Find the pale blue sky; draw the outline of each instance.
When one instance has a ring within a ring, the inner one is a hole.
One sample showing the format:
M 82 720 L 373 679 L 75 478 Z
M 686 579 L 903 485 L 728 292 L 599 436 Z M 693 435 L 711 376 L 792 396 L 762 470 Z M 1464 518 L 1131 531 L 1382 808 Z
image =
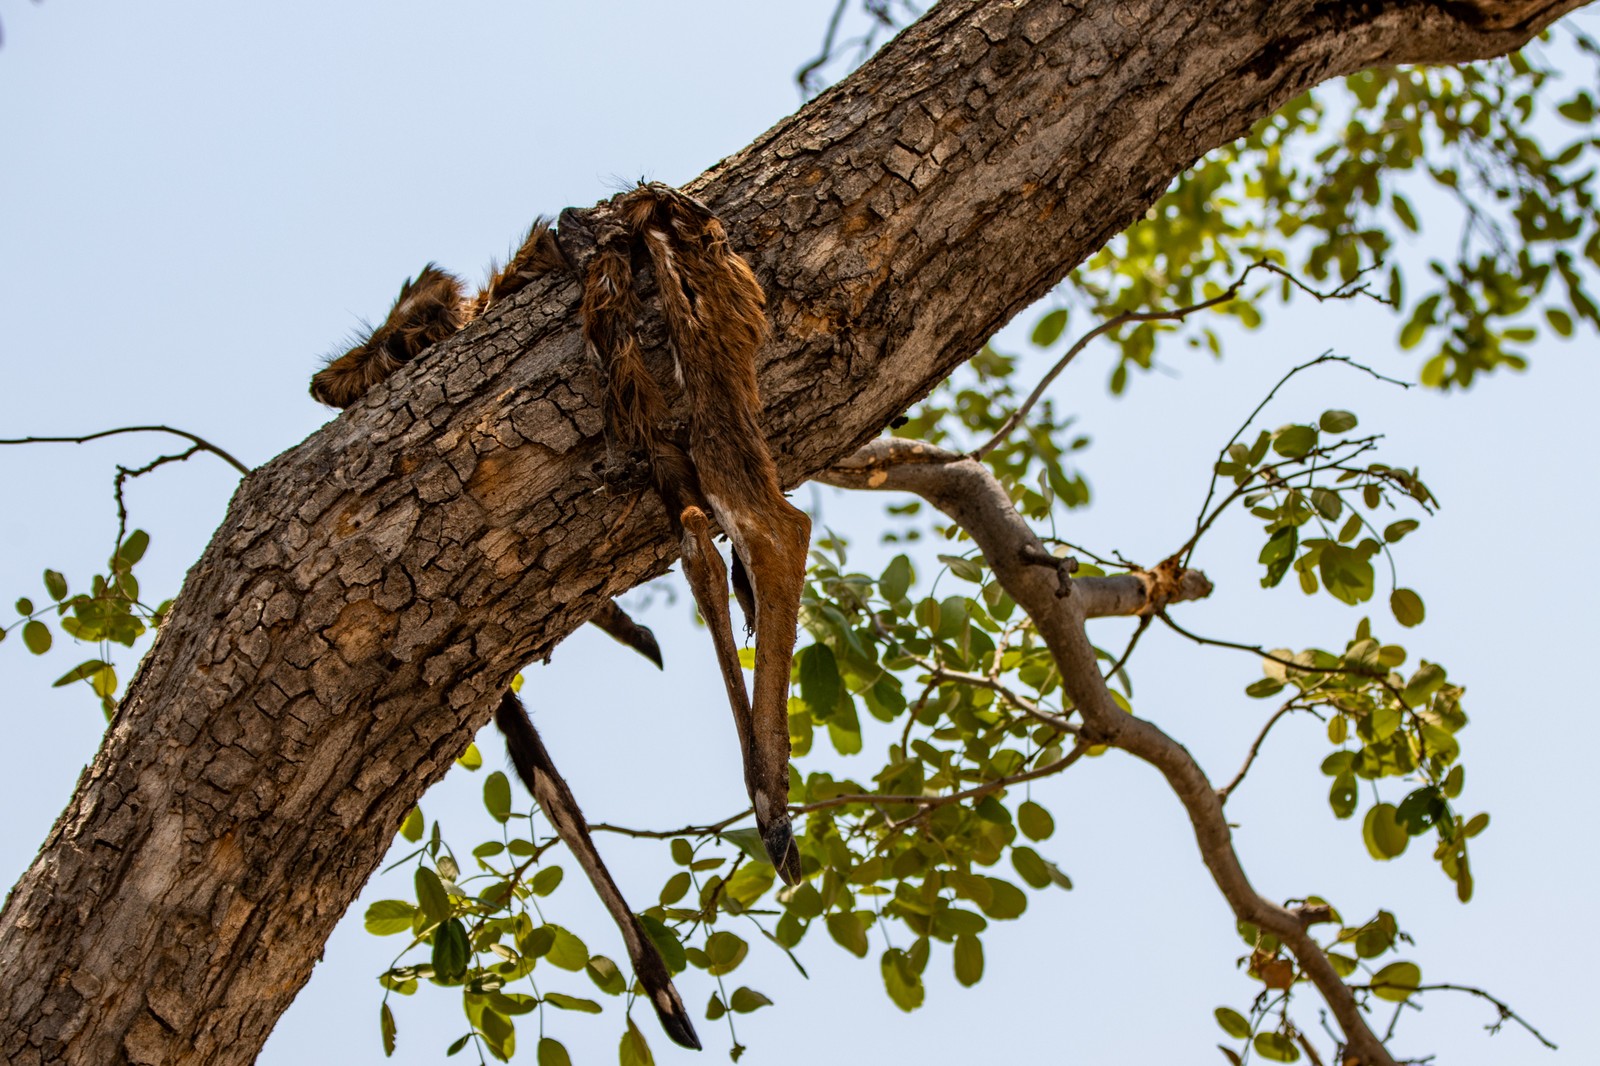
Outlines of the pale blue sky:
M 380 316 L 401 280 L 430 258 L 471 276 L 539 214 L 605 197 L 627 178 L 685 181 L 795 108 L 792 71 L 814 51 L 832 3 L 538 4 L 356 0 L 247 5 L 151 0 L 140 4 L 0 3 L 7 38 L 0 59 L 0 437 L 163 421 L 206 435 L 254 465 L 305 437 L 329 416 L 305 396 L 306 376 L 359 318 Z M 1286 391 L 1268 426 L 1347 406 L 1388 438 L 1389 461 L 1420 467 L 1445 509 L 1401 547 L 1402 580 L 1427 598 L 1428 623 L 1405 635 L 1377 609 L 1378 627 L 1467 684 L 1467 807 L 1492 811 L 1494 827 L 1474 844 L 1478 899 L 1462 908 L 1420 841 L 1398 862 L 1368 860 L 1356 825 L 1333 820 L 1317 765 L 1328 745 L 1314 722 L 1286 723 L 1233 805 L 1239 844 L 1258 887 L 1269 896 L 1328 895 L 1351 917 L 1387 904 L 1414 936 L 1425 978 L 1490 986 L 1564 1046 L 1550 1063 L 1600 1061 L 1592 1014 L 1593 925 L 1580 910 L 1595 882 L 1591 759 L 1600 735 L 1583 672 L 1597 635 L 1588 593 L 1598 474 L 1590 425 L 1600 377 L 1593 336 L 1539 347 L 1528 375 L 1495 377 L 1465 396 L 1402 394 L 1329 370 Z M 893 1046 L 910 1055 L 1074 1063 L 1216 1061 L 1214 1006 L 1246 1007 L 1253 986 L 1232 969 L 1242 947 L 1196 856 L 1185 818 L 1151 771 L 1111 755 L 1034 788 L 1060 827 L 1046 850 L 1078 883 L 1075 892 L 1032 893 L 1024 920 L 990 927 L 984 982 L 963 991 L 936 949 L 925 1009 L 904 1016 L 883 996 L 875 955 L 858 963 L 817 932 L 800 949 L 810 981 L 758 942 L 737 977 L 778 1004 L 738 1022 L 749 1064 L 877 1061 Z M 1151 560 L 1182 541 L 1216 447 L 1284 369 L 1329 346 L 1414 378 L 1383 316 L 1343 306 L 1276 315 L 1277 327 L 1238 341 L 1222 366 L 1177 351 L 1119 402 L 1105 396 L 1106 352 L 1090 350 L 1053 391 L 1095 441 L 1082 460 L 1098 500 L 1065 535 Z M 579 633 L 528 679 L 541 728 L 592 819 L 663 827 L 719 817 L 744 804 L 733 740 L 705 637 L 659 596 L 646 617 L 662 637 L 669 670 L 660 676 L 598 637 Z M 83 575 L 110 550 L 112 465 L 150 459 L 157 441 L 0 451 L 0 601 L 37 592 L 41 566 Z M 0 718 L 12 739 L 0 791 L 0 882 L 9 885 L 27 865 L 96 745 L 103 720 L 86 695 L 47 687 L 78 658 L 67 648 L 35 661 L 13 640 L 0 647 Z M 1264 710 L 1240 692 L 1259 672 L 1249 656 L 1197 652 L 1154 632 L 1136 662 L 1136 708 L 1176 733 L 1218 778 L 1232 774 Z M 365 903 L 406 889 L 370 885 L 263 1054 L 263 1063 L 379 1062 L 376 975 L 399 945 L 359 930 Z M 1195 629 L 1236 639 L 1339 647 L 1361 612 L 1259 585 L 1255 523 L 1227 523 L 1199 560 L 1219 586 L 1212 600 L 1182 609 Z M 144 586 L 172 592 L 221 516 L 234 477 L 203 457 L 137 482 L 129 494 L 136 522 L 154 533 Z M 1485 1005 L 1434 997 L 1404 1023 L 1397 1050 L 1457 1065 L 1547 1060 L 1521 1032 L 1484 1037 Z M 428 988 L 397 1004 L 401 1063 L 436 1063 L 463 1024 L 454 992 Z M 550 1029 L 581 1062 L 613 1062 L 621 1018 L 612 1001 L 601 1018 L 551 1012 Z M 455 774 L 424 801 L 465 844 L 488 831 L 476 799 L 483 775 Z M 609 955 L 624 954 L 581 879 L 570 877 L 546 909 Z M 652 901 L 666 847 L 601 840 L 636 907 Z M 804 491 L 833 527 L 853 532 L 869 565 L 880 502 Z M 637 1016 L 661 1063 L 695 1061 L 665 1040 L 646 1010 Z M 727 1030 L 702 1021 L 703 1062 L 723 1061 Z M 715 986 L 692 969 L 679 987 L 696 1010 Z M 1120 623 L 1106 623 L 1095 638 L 1115 646 Z M 555 989 L 585 994 L 581 976 Z

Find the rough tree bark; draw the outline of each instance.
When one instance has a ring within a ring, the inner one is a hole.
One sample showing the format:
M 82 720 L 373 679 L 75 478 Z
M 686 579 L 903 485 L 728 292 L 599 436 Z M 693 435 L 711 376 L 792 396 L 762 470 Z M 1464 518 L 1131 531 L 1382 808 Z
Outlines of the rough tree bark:
M 594 383 L 580 355 L 574 282 L 558 278 L 534 287 L 245 480 L 135 679 L 93 764 L 0 916 L 0 1044 L 11 1063 L 249 1063 L 308 974 L 329 932 L 385 852 L 402 817 L 487 720 L 497 694 L 520 664 L 544 655 L 603 600 L 667 568 L 671 541 L 658 503 L 597 492 L 602 455 Z M 946 0 L 858 72 L 691 185 L 721 215 L 768 290 L 774 334 L 761 367 L 768 429 L 783 477 L 793 485 L 859 446 L 977 349 L 990 334 L 1138 216 L 1194 160 L 1318 81 L 1381 63 L 1470 61 L 1510 51 L 1583 0 L 1147 0 L 1095 5 L 1049 0 Z

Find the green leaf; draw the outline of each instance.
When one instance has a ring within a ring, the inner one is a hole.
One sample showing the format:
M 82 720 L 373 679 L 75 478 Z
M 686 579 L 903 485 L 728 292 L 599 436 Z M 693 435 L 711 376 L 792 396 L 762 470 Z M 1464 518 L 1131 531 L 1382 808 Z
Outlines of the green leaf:
M 1340 434 L 1348 432 L 1356 427 L 1358 423 L 1357 415 L 1345 410 L 1332 409 L 1324 412 L 1319 418 L 1319 427 L 1326 432 Z
M 599 989 L 609 995 L 619 995 L 626 991 L 627 982 L 614 961 L 604 955 L 596 955 L 591 957 L 584 970 Z
M 498 822 L 503 824 L 509 820 L 511 812 L 511 790 L 507 776 L 502 771 L 494 771 L 485 780 L 483 790 L 484 805 L 493 818 Z
M 1285 682 L 1276 678 L 1269 677 L 1260 679 L 1250 684 L 1245 690 L 1246 695 L 1253 698 L 1268 698 L 1280 692 L 1285 686 Z
M 565 1047 L 555 1039 L 548 1037 L 541 1037 L 537 1046 L 537 1066 L 571 1066 L 571 1059 Z
M 860 916 L 854 912 L 830 913 L 826 919 L 827 929 L 835 941 L 858 958 L 865 958 L 868 952 L 868 943 L 864 924 Z
M 386 1057 L 392 1056 L 396 1046 L 396 1036 L 397 1032 L 394 1017 L 386 1002 L 380 1004 L 380 1029 L 383 1049 Z
M 1393 591 L 1390 598 L 1391 609 L 1397 621 L 1404 626 L 1413 627 L 1420 624 L 1425 619 L 1425 610 L 1423 602 L 1418 594 L 1411 589 L 1400 588 Z
M 482 755 L 475 743 L 470 743 L 455 763 L 470 771 L 475 771 L 481 768 L 483 764 Z
M 478 1027 L 493 1055 L 503 1061 L 509 1062 L 514 1054 L 515 1048 L 515 1033 L 513 1024 L 508 1017 L 486 1006 L 480 1016 Z
M 564 871 L 560 866 L 550 865 L 542 868 L 534 875 L 529 884 L 530 891 L 537 896 L 544 897 L 550 895 L 559 885 L 563 881 Z
M 444 921 L 452 915 L 448 896 L 438 875 L 431 869 L 425 866 L 418 866 L 414 879 L 419 906 L 427 925 L 433 925 Z
M 1272 444 L 1273 451 L 1287 458 L 1298 458 L 1304 456 L 1316 447 L 1318 437 L 1317 430 L 1313 427 L 1305 425 L 1290 425 L 1281 428 L 1275 433 Z
M 68 584 L 63 574 L 50 568 L 43 571 L 43 579 L 47 591 L 54 600 L 58 602 L 65 599 L 68 594 Z
M 544 957 L 554 945 L 556 936 L 554 926 L 544 925 L 532 929 L 518 936 L 518 950 L 525 956 L 536 959 Z
M 399 830 L 399 834 L 408 841 L 414 843 L 421 839 L 424 829 L 424 818 L 420 806 L 413 806 L 404 819 Z
M 879 590 L 884 599 L 892 603 L 904 599 L 913 579 L 913 572 L 909 559 L 903 554 L 895 557 L 886 568 L 879 580 Z
M 990 896 L 987 902 L 978 901 L 980 908 L 988 917 L 1000 920 L 1016 919 L 1025 911 L 1027 904 L 1027 897 L 1019 888 L 1004 880 L 990 877 L 983 879 L 990 887 Z
M 673 861 L 677 864 L 683 866 L 689 866 L 694 860 L 694 849 L 688 840 L 681 837 L 671 839 L 670 850 Z
M 52 683 L 52 687 L 62 687 L 77 681 L 86 679 L 106 669 L 110 668 L 108 663 L 98 659 L 91 659 L 80 664 Z
M 714 992 L 708 1002 L 705 1015 L 708 1020 L 715 1021 L 727 1014 L 728 1009 L 723 1003 L 719 994 Z
M 1372 857 L 1378 860 L 1389 860 L 1397 857 L 1405 851 L 1409 841 L 1409 835 L 1398 820 L 1395 806 L 1387 803 L 1378 803 L 1369 811 L 1363 824 L 1363 839 Z
M 1264 1032 L 1256 1035 L 1253 1044 L 1256 1053 L 1268 1061 L 1286 1063 L 1291 1063 L 1300 1059 L 1300 1051 L 1291 1038 L 1276 1032 Z
M 764 1006 L 771 1005 L 772 1001 L 766 996 L 747 987 L 742 986 L 734 991 L 729 1000 L 729 1005 L 735 1013 L 750 1013 Z
M 954 969 L 957 980 L 964 986 L 971 987 L 981 980 L 984 967 L 984 958 L 981 942 L 977 936 L 965 934 L 956 937 L 954 948 Z
M 373 935 L 382 936 L 411 932 L 416 908 L 408 902 L 396 900 L 380 900 L 370 905 L 365 913 L 364 924 L 366 930 Z
M 1337 775 L 1330 789 L 1329 802 L 1336 817 L 1343 819 L 1351 817 L 1357 808 L 1359 796 L 1357 782 L 1353 773 L 1346 771 Z
M 589 962 L 590 954 L 583 941 L 570 931 L 560 926 L 551 924 L 547 927 L 554 931 L 555 939 L 545 957 L 550 963 L 562 969 L 574 972 L 585 970 Z
M 1017 826 L 1029 840 L 1041 841 L 1051 836 L 1054 830 L 1053 818 L 1048 810 L 1030 800 L 1021 804 L 1017 811 Z
M 1236 1011 L 1226 1007 L 1219 1007 L 1214 1012 L 1217 1022 L 1225 1032 L 1229 1035 L 1238 1039 L 1248 1039 L 1251 1033 L 1251 1026 L 1247 1019 Z
M 748 953 L 748 943 L 736 934 L 720 929 L 707 938 L 704 951 L 710 960 L 709 972 L 716 976 L 725 975 L 738 967 Z
M 1024 846 L 1012 847 L 1011 854 L 1013 866 L 1026 883 L 1037 889 L 1048 887 L 1052 880 L 1046 862 L 1034 849 Z
M 1055 342 L 1061 335 L 1067 323 L 1067 313 L 1065 309 L 1057 308 L 1046 313 L 1035 326 L 1031 336 L 1032 343 L 1039 347 L 1047 347 Z
M 1418 528 L 1420 524 L 1416 519 L 1404 519 L 1389 524 L 1384 531 L 1384 539 L 1388 544 L 1397 542 L 1410 532 Z
M 659 901 L 663 906 L 670 906 L 683 898 L 691 886 L 691 875 L 686 871 L 680 871 L 668 879 L 660 892 Z
M 755 861 L 770 864 L 770 859 L 765 850 L 759 831 L 753 828 L 726 830 L 718 834 L 719 839 L 735 845 L 749 858 Z
M 466 929 L 459 918 L 450 918 L 434 929 L 432 962 L 437 978 L 446 981 L 454 981 L 464 976 L 472 954 Z
M 812 644 L 803 649 L 797 657 L 801 697 L 812 710 L 813 715 L 820 721 L 825 721 L 833 712 L 841 690 L 841 681 L 837 664 L 832 650 L 823 644 Z
M 669 971 L 675 974 L 683 970 L 687 964 L 686 953 L 682 943 L 675 932 L 658 919 L 648 914 L 642 914 L 638 917 L 648 936 L 661 955 Z
M 576 1011 L 584 1013 L 601 1013 L 603 1009 L 599 1003 L 595 1001 L 554 992 L 546 992 L 542 997 L 544 1001 L 550 1005 L 559 1009 Z
M 52 644 L 52 634 L 45 624 L 37 620 L 30 620 L 23 626 L 22 636 L 25 647 L 34 654 L 41 655 L 48 651 Z
M 109 563 L 112 571 L 126 571 L 142 558 L 149 544 L 150 537 L 142 530 L 136 529 L 119 545 Z
M 1410 997 L 1421 983 L 1421 970 L 1415 963 L 1401 961 L 1390 964 L 1381 969 L 1372 978 L 1373 993 L 1378 997 L 1393 1002 L 1403 1002 Z
M 925 991 L 919 974 L 912 965 L 907 953 L 898 949 L 888 949 L 881 958 L 880 967 L 888 994 L 892 1002 L 903 1011 L 910 1012 L 921 1006 L 925 997 Z
M 627 1030 L 623 1035 L 619 1049 L 619 1058 L 620 1066 L 654 1066 L 654 1060 L 646 1040 L 630 1017 L 627 1023 Z

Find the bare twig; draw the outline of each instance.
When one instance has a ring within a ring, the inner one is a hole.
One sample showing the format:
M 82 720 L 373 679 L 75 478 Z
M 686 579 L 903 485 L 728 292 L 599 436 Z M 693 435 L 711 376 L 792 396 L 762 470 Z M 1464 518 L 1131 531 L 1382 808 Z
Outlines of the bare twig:
M 1356 285 L 1361 277 L 1377 267 L 1378 263 L 1361 271 L 1350 281 L 1331 291 L 1319 291 L 1302 282 L 1290 272 L 1266 260 L 1259 260 L 1249 265 L 1226 289 L 1215 297 L 1172 310 L 1142 312 L 1124 311 L 1105 321 L 1078 339 L 1057 361 L 1014 412 L 1006 420 L 992 438 L 969 453 L 974 459 L 981 459 L 998 447 L 1034 407 L 1054 380 L 1089 343 L 1101 335 L 1132 322 L 1179 321 L 1201 311 L 1230 302 L 1238 296 L 1252 273 L 1260 269 L 1275 274 L 1320 301 L 1335 299 L 1350 299 L 1363 295 L 1387 304 L 1387 299 L 1371 291 L 1366 284 Z
M 1066 734 L 1073 735 L 1077 734 L 1077 727 L 1062 716 L 1046 711 L 1033 702 L 1016 693 L 995 678 L 949 670 L 941 666 L 924 662 L 923 666 L 936 678 L 989 689 L 999 695 L 1007 702 L 1025 715 Z
M 1081 741 L 1060 759 L 1041 767 L 994 779 L 954 793 L 927 795 L 856 793 L 847 793 L 789 808 L 792 814 L 803 814 L 850 805 L 940 807 L 984 796 L 1025 782 L 1060 773 L 1076 762 L 1092 745 Z M 683 836 L 704 836 L 719 833 L 753 812 L 748 809 L 709 825 L 688 826 L 672 830 L 648 830 L 617 826 L 606 823 L 590 823 L 589 830 L 615 833 L 637 838 L 666 839 Z
M 1558 1046 L 1518 1014 L 1505 1002 L 1483 989 L 1451 983 L 1440 983 L 1414 986 L 1398 986 L 1386 983 L 1373 983 L 1365 985 L 1351 985 L 1352 989 L 1358 991 L 1398 990 L 1402 989 L 1409 992 L 1448 991 L 1462 992 L 1485 1000 L 1492 1004 L 1499 1014 L 1499 1019 L 1485 1027 L 1491 1034 L 1498 1033 L 1507 1021 L 1515 1022 L 1548 1049 L 1559 1050 Z
M 1291 700 L 1279 708 L 1266 722 L 1251 745 L 1243 764 L 1232 780 L 1216 792 L 1219 802 L 1225 804 L 1230 796 L 1242 782 L 1255 761 L 1268 734 L 1278 721 L 1292 712 L 1298 710 L 1310 711 L 1312 709 L 1301 704 L 1296 700 Z
M 248 475 L 251 471 L 248 467 L 225 450 L 190 432 L 163 425 L 151 425 L 114 428 L 80 436 L 32 436 L 0 440 L 0 445 L 15 445 L 39 443 L 86 443 L 116 435 L 132 433 L 157 432 L 172 434 L 188 440 L 200 450 L 214 454 L 232 466 L 242 475 Z

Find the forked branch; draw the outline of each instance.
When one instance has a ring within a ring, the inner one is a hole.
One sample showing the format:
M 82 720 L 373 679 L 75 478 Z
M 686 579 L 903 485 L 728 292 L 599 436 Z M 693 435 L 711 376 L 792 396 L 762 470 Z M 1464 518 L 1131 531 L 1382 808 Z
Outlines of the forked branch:
M 1320 991 L 1338 1022 L 1353 1060 L 1366 1066 L 1395 1066 L 1395 1062 L 1365 1019 L 1352 989 L 1343 982 L 1319 944 L 1307 932 L 1305 917 L 1262 896 L 1252 887 L 1234 848 L 1220 796 L 1189 751 L 1153 723 L 1120 710 L 1105 683 L 1084 626 L 1094 594 L 1087 580 L 1073 580 L 1070 595 L 1058 596 L 1056 576 L 1029 562 L 1045 550 L 991 472 L 980 462 L 917 442 L 886 438 L 875 440 L 821 477 L 830 484 L 914 492 L 961 526 L 976 541 L 1004 589 L 1031 618 L 1058 665 L 1064 688 L 1084 721 L 1078 741 L 1117 747 L 1156 767 L 1163 775 L 1190 817 L 1202 859 L 1237 918 L 1275 935 L 1295 954 L 1301 970 Z

